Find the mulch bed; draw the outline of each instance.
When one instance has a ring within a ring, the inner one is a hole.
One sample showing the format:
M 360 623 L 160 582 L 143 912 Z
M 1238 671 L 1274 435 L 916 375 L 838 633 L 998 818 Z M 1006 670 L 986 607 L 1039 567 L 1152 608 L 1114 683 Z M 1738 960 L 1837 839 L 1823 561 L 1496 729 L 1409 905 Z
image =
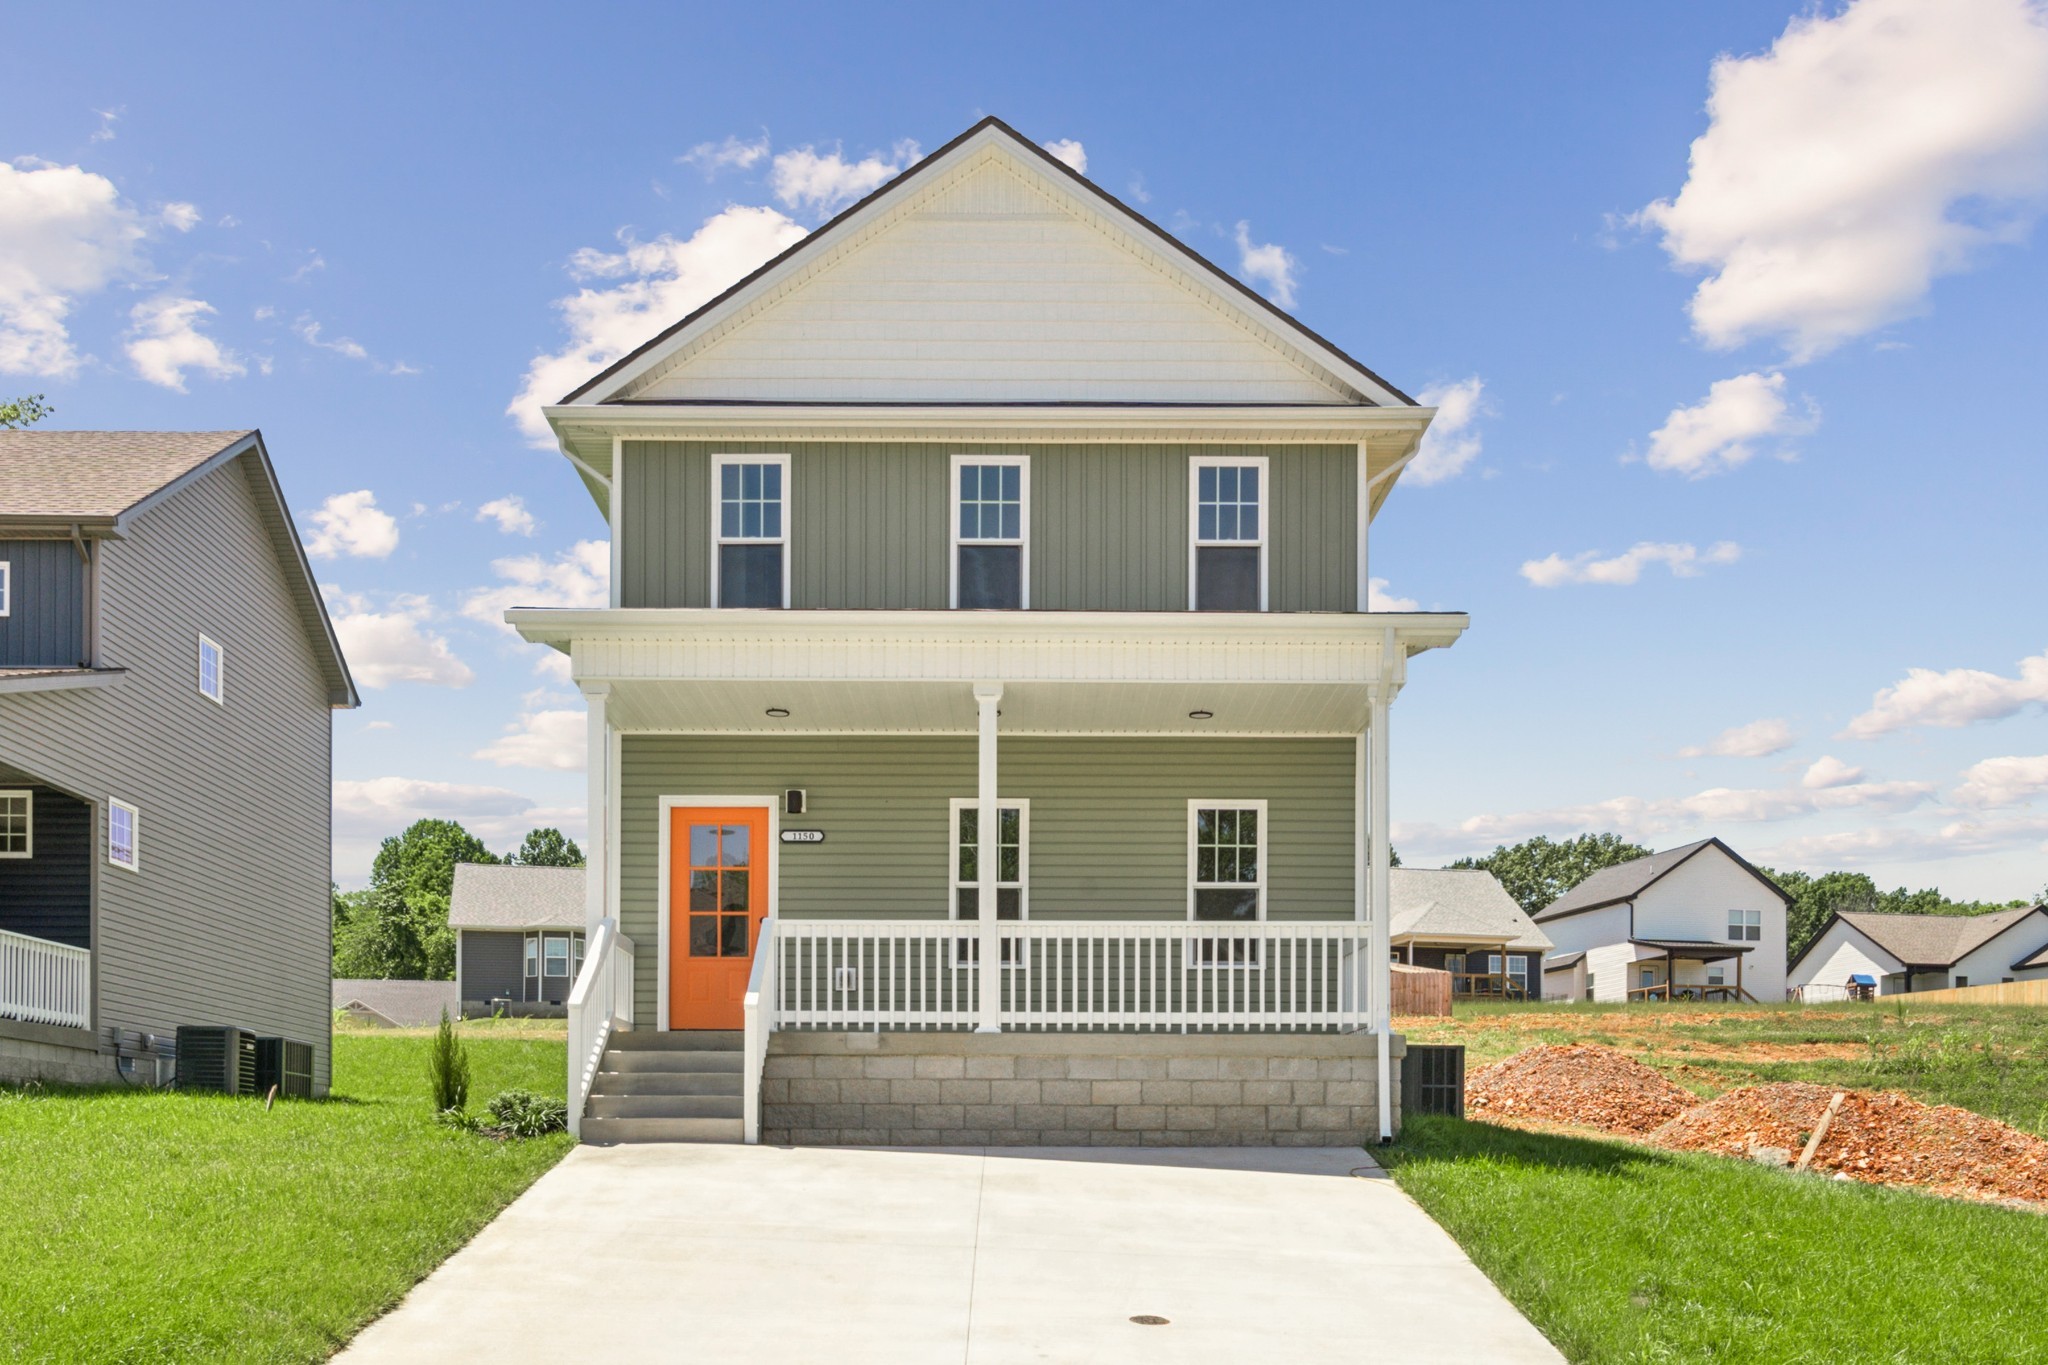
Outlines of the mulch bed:
M 1918 1186 L 1946 1196 L 1977 1199 L 2048 1201 L 2048 1141 L 1976 1113 L 1952 1106 L 1925 1104 L 1897 1092 L 1850 1092 L 1818 1147 L 1810 1169 L 1870 1183 Z M 1748 1157 L 1762 1148 L 1778 1148 L 1798 1156 L 1838 1088 L 1805 1083 L 1774 1083 L 1741 1088 L 1679 1114 L 1648 1135 L 1647 1141 L 1662 1147 Z
M 1534 1046 L 1467 1076 L 1466 1109 L 1470 1117 L 1514 1121 L 1535 1121 L 1587 1127 L 1630 1136 L 1645 1135 L 1698 1102 L 1697 1096 L 1642 1063 L 1615 1049 L 1592 1044 Z

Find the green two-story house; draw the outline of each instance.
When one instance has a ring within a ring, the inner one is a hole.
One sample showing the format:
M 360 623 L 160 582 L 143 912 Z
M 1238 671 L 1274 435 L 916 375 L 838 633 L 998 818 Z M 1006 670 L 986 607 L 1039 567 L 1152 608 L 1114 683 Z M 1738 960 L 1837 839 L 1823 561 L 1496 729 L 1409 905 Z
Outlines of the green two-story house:
M 524 637 L 566 651 L 590 712 L 589 955 L 572 1000 L 571 1107 L 586 1139 L 697 1138 L 866 1143 L 1314 1143 L 1372 1140 L 1393 1132 L 1400 1044 L 1388 1030 L 1388 714 L 1413 654 L 1455 642 L 1465 616 L 1368 611 L 1368 529 L 1434 414 L 995 119 L 973 128 L 546 410 L 564 453 L 611 524 L 610 607 L 509 612 Z

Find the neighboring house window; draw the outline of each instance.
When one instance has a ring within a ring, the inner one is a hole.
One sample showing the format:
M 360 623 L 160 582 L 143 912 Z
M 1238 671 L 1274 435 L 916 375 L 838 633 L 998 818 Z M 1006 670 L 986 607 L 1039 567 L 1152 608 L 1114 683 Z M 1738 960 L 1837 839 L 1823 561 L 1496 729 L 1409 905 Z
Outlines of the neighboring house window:
M 1707 982 L 1709 986 L 1719 987 L 1725 985 L 1725 968 L 1721 966 L 1712 966 L 1707 969 Z
M 581 933 L 572 933 L 571 938 L 572 955 L 571 968 L 571 977 L 580 977 L 585 955 L 585 936 Z
M 787 456 L 720 456 L 714 460 L 714 601 L 722 608 L 781 608 L 789 606 L 789 465 Z
M 108 861 L 114 865 L 133 871 L 139 870 L 139 813 L 136 807 L 118 800 L 110 800 L 108 806 Z
M 199 685 L 202 695 L 220 704 L 224 704 L 224 660 L 221 646 L 202 634 L 199 638 Z
M 1649 987 L 1656 984 L 1656 976 L 1653 968 L 1645 966 L 1640 971 L 1640 979 L 1639 986 L 1644 987 Z
M 1743 910 L 1731 909 L 1728 913 L 1728 937 L 1730 941 L 1761 941 L 1761 912 L 1756 910 Z
M 1957 988 L 1966 987 L 1969 983 L 1968 977 L 1963 975 L 1959 975 L 1953 978 L 1953 985 Z
M 530 933 L 524 936 L 524 976 L 530 980 L 537 978 L 539 973 L 539 935 Z
M 1528 994 L 1528 959 L 1526 955 L 1518 955 L 1510 954 L 1508 958 L 1507 974 L 1511 982 L 1526 995 Z M 1501 956 L 1497 954 L 1489 954 L 1487 972 L 1491 975 L 1498 975 L 1501 971 Z
M 1589 971 L 1586 975 L 1584 1000 L 1591 1001 L 1595 999 L 1595 974 Z
M 1266 803 L 1262 801 L 1196 801 L 1189 804 L 1189 918 L 1197 922 L 1248 923 L 1265 919 Z M 1204 938 L 1194 943 L 1196 965 L 1258 965 L 1258 939 Z
M 32 819 L 33 793 L 27 790 L 0 790 L 0 858 L 25 859 L 32 857 Z
M 7 561 L 0 561 L 0 617 L 5 617 L 11 614 L 11 564 Z
M 1199 457 L 1191 462 L 1190 599 L 1194 610 L 1259 611 L 1266 609 L 1266 534 L 1267 460 L 1262 457 Z
M 565 977 L 569 975 L 570 947 L 568 936 L 564 934 L 550 934 L 544 936 L 543 953 L 545 975 L 551 977 Z
M 953 918 L 964 921 L 979 921 L 981 877 L 994 871 L 999 922 L 1028 919 L 1029 802 L 1024 800 L 999 802 L 993 859 L 984 857 L 979 801 L 956 798 L 951 802 L 954 852 L 951 870 Z M 956 940 L 956 962 L 978 963 L 977 939 Z M 1003 962 L 1012 964 L 1015 955 L 1011 942 L 1005 942 Z
M 1029 464 L 1026 456 L 958 456 L 953 456 L 953 606 L 963 609 L 1021 609 L 1029 606 Z

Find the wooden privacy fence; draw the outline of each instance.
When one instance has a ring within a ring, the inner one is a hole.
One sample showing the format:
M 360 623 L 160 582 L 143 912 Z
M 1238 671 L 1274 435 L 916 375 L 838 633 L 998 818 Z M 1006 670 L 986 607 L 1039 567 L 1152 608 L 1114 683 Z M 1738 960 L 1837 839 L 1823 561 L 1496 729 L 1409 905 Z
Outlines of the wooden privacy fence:
M 1392 964 L 1390 1001 L 1391 1013 L 1396 1016 L 1430 1016 L 1449 1017 L 1452 1013 L 1452 973 L 1443 970 L 1398 964 Z
M 2048 980 L 2025 981 L 1883 995 L 1883 1003 L 1930 1004 L 2027 1005 L 2048 1007 Z

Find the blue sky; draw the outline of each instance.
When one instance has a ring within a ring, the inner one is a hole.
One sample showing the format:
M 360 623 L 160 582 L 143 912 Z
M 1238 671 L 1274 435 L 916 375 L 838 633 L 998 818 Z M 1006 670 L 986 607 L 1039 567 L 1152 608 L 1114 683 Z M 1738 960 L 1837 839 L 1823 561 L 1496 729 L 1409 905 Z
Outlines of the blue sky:
M 418 813 L 459 816 L 505 847 L 533 822 L 581 828 L 578 703 L 534 651 L 491 622 L 501 605 L 601 594 L 603 524 L 560 457 L 532 446 L 509 404 L 658 327 L 892 169 L 994 112 L 1036 139 L 1078 141 L 1089 176 L 1270 294 L 1398 385 L 1444 402 L 1427 482 L 1405 479 L 1374 526 L 1373 565 L 1391 597 L 1474 616 L 1456 649 L 1417 660 L 1394 717 L 1397 844 L 1424 863 L 1536 833 L 1611 827 L 1658 846 L 1714 832 L 1757 859 L 2003 899 L 2048 883 L 2048 625 L 2036 566 L 2048 471 L 2033 403 L 2048 354 L 2048 267 L 2033 230 L 2048 187 L 2048 20 L 2022 0 L 1862 0 L 1809 12 L 1775 2 L 1683 5 L 1241 7 L 841 7 L 211 7 L 203 11 L 43 9 L 11 17 L 12 71 L 0 94 L 0 392 L 45 391 L 64 427 L 263 428 L 365 683 L 366 707 L 336 718 L 337 875 L 360 881 L 375 839 Z

